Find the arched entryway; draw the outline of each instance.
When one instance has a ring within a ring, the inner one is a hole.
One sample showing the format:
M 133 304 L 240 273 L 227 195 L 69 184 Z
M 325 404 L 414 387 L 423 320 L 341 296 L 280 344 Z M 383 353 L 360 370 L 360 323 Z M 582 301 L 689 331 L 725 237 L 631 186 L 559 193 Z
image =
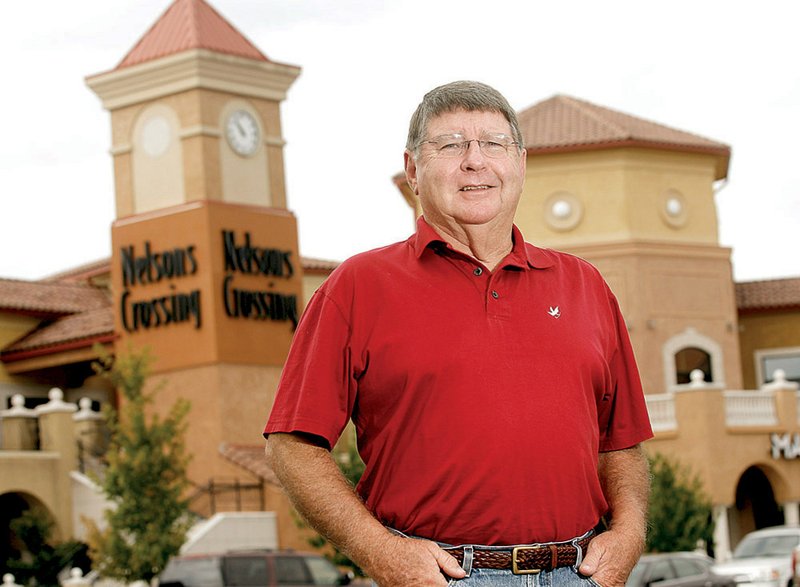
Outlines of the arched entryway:
M 760 466 L 752 466 L 744 471 L 737 484 L 735 510 L 731 526 L 732 541 L 734 545 L 746 534 L 751 531 L 771 526 L 784 524 L 784 515 L 776 500 L 774 489 L 765 471 Z
M 31 494 L 20 492 L 15 493 L 7 493 L 0 495 L 0 561 L 5 561 L 11 558 L 17 558 L 24 549 L 24 545 L 13 531 L 11 522 L 19 517 L 28 510 L 35 509 L 44 512 L 52 519 L 52 514 L 41 501 Z

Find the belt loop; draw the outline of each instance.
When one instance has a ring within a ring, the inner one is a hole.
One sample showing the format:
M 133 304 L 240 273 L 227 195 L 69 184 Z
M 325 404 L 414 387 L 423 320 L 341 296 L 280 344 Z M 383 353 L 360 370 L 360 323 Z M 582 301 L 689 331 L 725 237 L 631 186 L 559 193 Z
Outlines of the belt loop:
M 570 542 L 576 550 L 576 560 L 575 564 L 573 568 L 576 573 L 578 572 L 579 568 L 582 563 L 583 557 L 584 556 L 583 549 L 579 543 L 580 538 L 576 538 Z
M 473 545 L 466 545 L 463 549 L 464 555 L 463 557 L 462 568 L 466 573 L 466 578 L 470 577 L 472 569 L 473 557 Z

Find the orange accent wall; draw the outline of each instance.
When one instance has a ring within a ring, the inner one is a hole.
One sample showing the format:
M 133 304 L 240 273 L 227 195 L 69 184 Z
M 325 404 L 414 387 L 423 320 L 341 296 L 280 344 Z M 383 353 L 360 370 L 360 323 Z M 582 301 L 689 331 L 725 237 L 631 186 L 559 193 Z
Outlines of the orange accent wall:
M 125 349 L 130 342 L 136 347 L 149 346 L 157 359 L 153 366 L 154 373 L 216 363 L 274 366 L 283 365 L 303 303 L 302 270 L 298 248 L 296 218 L 286 210 L 205 200 L 185 204 L 116 220 L 112 226 L 112 287 L 115 311 L 115 327 L 120 336 L 118 349 Z M 228 232 L 227 249 L 224 235 Z

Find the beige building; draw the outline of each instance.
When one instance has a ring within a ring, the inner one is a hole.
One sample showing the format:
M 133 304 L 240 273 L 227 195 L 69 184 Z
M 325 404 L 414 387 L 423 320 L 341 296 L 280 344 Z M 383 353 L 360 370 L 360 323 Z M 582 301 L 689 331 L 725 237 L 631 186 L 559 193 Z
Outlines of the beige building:
M 153 383 L 166 382 L 159 401 L 162 408 L 185 396 L 193 403 L 187 443 L 191 453 L 192 509 L 202 516 L 233 510 L 276 510 L 281 545 L 308 549 L 271 471 L 264 465 L 259 435 L 296 322 L 306 300 L 336 264 L 299 257 L 295 217 L 286 208 L 280 104 L 300 68 L 271 61 L 203 0 L 176 0 L 114 69 L 86 80 L 110 112 L 117 218 L 112 227 L 112 259 L 39 281 L 0 280 L 0 411 L 3 442 L 0 452 L 0 526 L 30 507 L 41 506 L 52 514 L 60 537 L 84 535 L 79 515 L 97 516 L 104 505 L 83 472 L 98 465 L 97 411 L 102 404 L 116 404 L 116 393 L 90 369 L 98 343 L 117 353 L 128 344 L 151 346 L 157 359 Z M 519 113 L 528 153 L 527 181 L 516 222 L 530 241 L 581 255 L 598 266 L 620 299 L 641 371 L 656 437 L 646 448 L 677 458 L 699 474 L 715 506 L 717 555 L 725 556 L 746 530 L 778 523 L 800 523 L 800 417 L 797 384 L 800 379 L 800 278 L 734 284 L 729 249 L 719 246 L 715 199 L 717 187 L 728 178 L 729 146 L 565 96 L 555 96 Z M 419 208 L 400 176 L 396 183 L 413 211 Z M 14 547 L 13 535 L 0 545 L 0 559 Z

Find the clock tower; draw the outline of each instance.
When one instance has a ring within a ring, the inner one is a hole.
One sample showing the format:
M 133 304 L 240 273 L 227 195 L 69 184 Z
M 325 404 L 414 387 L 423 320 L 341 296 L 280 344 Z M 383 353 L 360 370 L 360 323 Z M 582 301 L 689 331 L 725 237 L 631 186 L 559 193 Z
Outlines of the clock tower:
M 112 147 L 115 177 L 116 219 L 112 226 L 112 277 L 118 354 L 133 348 L 150 347 L 154 360 L 149 385 L 160 385 L 156 409 L 167 410 L 179 396 L 189 399 L 192 405 L 186 446 L 193 457 L 188 474 L 198 488 L 253 482 L 220 454 L 223 446 L 258 443 L 302 306 L 302 267 L 298 249 L 296 221 L 286 204 L 280 105 L 300 68 L 272 61 L 203 0 L 175 0 L 113 70 L 86 79 L 111 115 Z M 254 503 L 226 507 L 223 496 L 200 493 L 192 508 L 204 514 L 226 509 L 285 509 L 261 495 Z

